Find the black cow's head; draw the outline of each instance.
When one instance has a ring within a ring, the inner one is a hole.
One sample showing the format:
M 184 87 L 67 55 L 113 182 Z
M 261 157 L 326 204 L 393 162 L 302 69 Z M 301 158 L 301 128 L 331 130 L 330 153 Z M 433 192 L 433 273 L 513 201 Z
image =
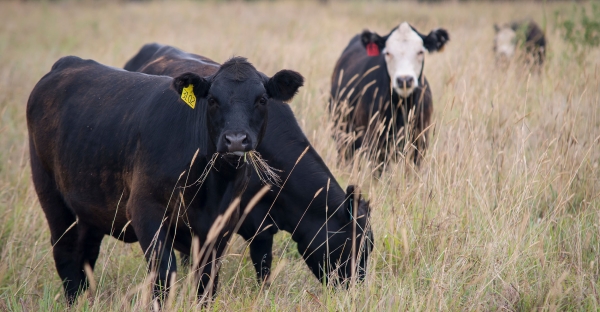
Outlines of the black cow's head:
M 358 280 L 364 279 L 367 266 L 368 257 L 373 248 L 374 240 L 370 225 L 370 213 L 369 202 L 363 200 L 359 194 L 355 194 L 355 186 L 349 185 L 346 192 L 346 199 L 340 208 L 342 213 L 334 214 L 327 222 L 326 226 L 321 223 L 322 229 L 315 235 L 307 236 L 298 241 L 298 249 L 315 276 L 320 280 L 331 281 L 338 284 L 347 282 L 352 276 L 353 271 Z
M 448 31 L 441 29 L 436 29 L 425 35 L 420 33 L 406 22 L 403 22 L 386 36 L 382 37 L 375 33 L 365 30 L 361 36 L 361 40 L 367 51 L 370 56 L 374 56 L 379 55 L 381 50 L 385 58 L 388 73 L 395 91 L 402 97 L 408 97 L 419 84 L 422 73 L 424 62 L 424 51 L 432 52 L 441 50 L 449 39 Z
M 214 75 L 207 77 L 201 77 L 193 73 L 186 73 L 174 79 L 173 86 L 180 93 L 189 91 L 189 85 L 193 86 L 194 95 L 201 101 L 206 101 L 206 112 L 209 137 L 219 153 L 233 153 L 240 156 L 245 152 L 255 149 L 260 142 L 266 128 L 267 116 L 267 106 L 270 99 L 285 101 L 291 100 L 303 83 L 303 78 L 299 73 L 289 70 L 281 70 L 270 78 L 259 72 L 245 58 L 234 57 L 224 63 Z

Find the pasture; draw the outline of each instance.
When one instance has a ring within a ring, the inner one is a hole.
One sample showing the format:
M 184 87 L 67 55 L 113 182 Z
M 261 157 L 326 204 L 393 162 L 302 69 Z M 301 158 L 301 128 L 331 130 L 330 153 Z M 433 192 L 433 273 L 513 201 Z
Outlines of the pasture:
M 572 3 L 449 3 L 430 5 L 407 2 L 273 2 L 264 2 L 38 3 L 0 2 L 0 311 L 62 311 L 66 309 L 60 280 L 54 267 L 48 227 L 31 182 L 24 106 L 33 87 L 60 56 L 75 55 L 119 68 L 147 42 L 158 42 L 203 55 L 221 63 L 235 55 L 247 57 L 259 70 L 270 76 L 283 67 L 299 71 L 307 81 L 291 104 L 301 126 L 342 186 L 357 183 L 371 202 L 375 244 L 364 283 L 350 286 L 348 290 L 322 286 L 307 268 L 288 234 L 277 234 L 274 249 L 273 279 L 270 288 L 258 287 L 246 243 L 238 237 L 233 240 L 222 267 L 218 297 L 208 309 L 218 311 L 271 311 L 537 310 L 600 310 L 600 83 L 600 53 L 597 49 L 575 56 L 559 35 L 552 17 L 555 10 L 571 11 Z M 372 166 L 362 159 L 340 163 L 331 132 L 327 108 L 331 73 L 338 57 L 352 36 L 366 28 L 384 34 L 404 20 L 424 33 L 441 26 L 449 31 L 450 41 L 443 52 L 426 55 L 424 73 L 431 84 L 434 100 L 433 128 L 428 150 L 420 169 L 400 163 L 390 165 L 381 176 L 371 174 Z M 106 237 L 94 272 L 95 288 L 80 298 L 73 310 L 96 311 L 148 310 L 151 292 L 140 244 L 128 244 Z M 549 48 L 542 72 L 528 72 L 523 64 L 515 60 L 504 67 L 496 66 L 493 54 L 493 23 L 531 16 L 545 29 Z M 181 268 L 168 310 L 186 311 L 195 308 L 192 278 Z

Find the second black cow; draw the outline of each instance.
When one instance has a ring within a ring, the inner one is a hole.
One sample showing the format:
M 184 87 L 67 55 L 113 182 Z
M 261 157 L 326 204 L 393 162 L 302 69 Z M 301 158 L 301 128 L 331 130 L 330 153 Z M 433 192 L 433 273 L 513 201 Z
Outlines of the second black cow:
M 317 278 L 328 280 L 331 276 L 335 282 L 346 282 L 353 276 L 364 278 L 368 256 L 373 247 L 373 237 L 369 223 L 369 204 L 360 197 L 353 186 L 349 186 L 345 192 L 339 185 L 321 158 L 311 145 L 299 126 L 289 105 L 277 100 L 271 99 L 268 106 L 269 122 L 262 141 L 257 150 L 272 167 L 282 170 L 283 186 L 276 186 L 262 198 L 244 222 L 238 232 L 243 238 L 250 242 L 250 254 L 260 281 L 264 281 L 269 275 L 272 262 L 273 236 L 280 230 L 286 231 L 292 234 L 292 238 L 298 245 L 298 250 L 311 270 Z M 173 47 L 156 44 L 147 44 L 125 65 L 125 69 L 158 75 L 178 76 L 181 72 L 190 71 L 197 73 L 209 74 L 217 70 L 219 65 L 205 57 L 185 52 Z M 254 173 L 242 199 L 243 206 L 263 185 Z

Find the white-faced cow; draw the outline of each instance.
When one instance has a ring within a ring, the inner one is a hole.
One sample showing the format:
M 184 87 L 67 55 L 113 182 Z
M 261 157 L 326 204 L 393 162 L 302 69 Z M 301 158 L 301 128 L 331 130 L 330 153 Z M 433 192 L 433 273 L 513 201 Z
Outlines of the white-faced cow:
M 193 236 L 198 237 L 202 245 L 207 246 L 209 230 L 218 216 L 224 216 L 234 198 L 241 195 L 251 178 L 251 169 L 236 156 L 257 149 L 267 126 L 268 104 L 271 99 L 283 101 L 291 99 L 303 83 L 302 75 L 288 70 L 282 70 L 270 78 L 259 72 L 244 58 L 232 58 L 205 77 L 189 71 L 174 78 L 130 72 L 105 66 L 94 61 L 71 57 L 60 58 L 33 89 L 27 104 L 27 115 L 33 183 L 50 228 L 55 263 L 69 304 L 88 286 L 84 266 L 94 267 L 103 237 L 108 234 L 126 242 L 139 241 L 150 267 L 157 275 L 154 294 L 158 297 L 168 288 L 176 268 L 174 248 L 189 255 Z M 217 288 L 216 261 L 221 255 L 239 217 L 239 212 L 234 212 L 216 237 L 215 248 L 206 252 L 208 264 L 198 271 L 198 296 Z M 218 155 L 207 176 L 202 174 L 214 155 Z
M 397 150 L 402 141 L 415 146 L 413 155 L 407 155 L 418 165 L 427 146 L 427 132 L 433 108 L 431 91 L 423 73 L 426 52 L 440 51 L 449 39 L 447 31 L 443 29 L 432 30 L 428 35 L 423 35 L 405 21 L 384 37 L 367 30 L 353 38 L 343 52 L 335 67 L 332 77 L 331 98 L 330 108 L 333 113 L 337 130 L 346 132 L 351 135 L 349 150 L 341 151 L 346 155 L 352 155 L 354 151 L 364 146 L 374 148 L 378 160 L 384 160 L 388 152 Z M 415 116 L 410 121 L 408 116 Z
M 250 242 L 250 253 L 259 281 L 264 281 L 269 275 L 272 262 L 273 235 L 281 230 L 291 233 L 300 253 L 315 276 L 321 280 L 333 277 L 335 283 L 348 281 L 353 275 L 360 279 L 364 277 L 368 256 L 373 247 L 373 237 L 369 223 L 369 203 L 363 200 L 352 185 L 343 190 L 301 130 L 289 105 L 275 99 L 270 99 L 267 105 L 269 120 L 263 139 L 257 150 L 268 162 L 270 166 L 280 170 L 285 184 L 273 187 L 258 203 L 243 222 L 237 233 Z M 173 47 L 154 43 L 146 45 L 125 65 L 125 69 L 150 74 L 177 77 L 183 72 L 189 71 L 202 74 L 212 74 L 218 70 L 219 65 L 206 57 L 185 52 Z M 254 172 L 242 199 L 242 208 L 246 205 L 254 194 L 260 190 L 263 185 Z
M 509 24 L 504 24 L 500 26 L 496 24 L 494 26 L 495 31 L 494 44 L 494 49 L 496 57 L 499 61 L 510 60 L 514 55 L 519 47 L 524 48 L 525 55 L 527 61 L 531 61 L 535 65 L 542 65 L 545 59 L 546 41 L 544 33 L 534 21 L 516 21 Z

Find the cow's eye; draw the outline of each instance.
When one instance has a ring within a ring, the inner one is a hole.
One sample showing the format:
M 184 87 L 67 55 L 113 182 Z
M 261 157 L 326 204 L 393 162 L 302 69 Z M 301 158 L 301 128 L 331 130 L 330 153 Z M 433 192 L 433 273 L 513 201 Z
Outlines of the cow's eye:
M 425 55 L 424 54 L 424 52 L 423 51 L 420 51 L 416 54 L 419 56 Z
M 208 101 L 209 106 L 213 106 L 217 105 L 217 104 L 216 100 L 212 97 L 210 97 L 209 96 Z
M 385 56 L 388 57 L 392 55 L 390 53 L 386 51 L 385 53 L 384 51 Z
M 267 103 L 267 99 L 265 97 L 261 97 L 259 100 L 259 104 L 264 105 L 268 104 Z

